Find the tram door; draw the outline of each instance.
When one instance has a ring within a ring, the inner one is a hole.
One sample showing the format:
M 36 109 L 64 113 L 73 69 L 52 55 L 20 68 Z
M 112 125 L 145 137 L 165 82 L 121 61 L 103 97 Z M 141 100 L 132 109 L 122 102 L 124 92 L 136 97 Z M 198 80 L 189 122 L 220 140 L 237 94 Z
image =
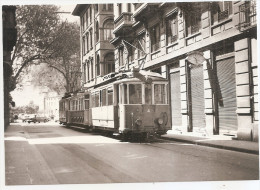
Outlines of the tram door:
M 117 129 L 119 128 L 120 120 L 119 99 L 119 85 L 114 85 L 114 128 Z

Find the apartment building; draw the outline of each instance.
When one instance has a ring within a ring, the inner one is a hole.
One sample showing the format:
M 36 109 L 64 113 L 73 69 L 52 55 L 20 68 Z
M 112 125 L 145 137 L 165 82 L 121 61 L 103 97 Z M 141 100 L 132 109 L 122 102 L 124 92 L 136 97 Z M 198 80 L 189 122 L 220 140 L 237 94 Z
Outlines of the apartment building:
M 249 140 L 258 140 L 258 77 L 257 50 L 257 26 L 256 1 L 221 1 L 217 2 L 183 2 L 149 3 L 125 3 L 77 5 L 72 13 L 81 18 L 81 52 L 83 79 L 83 88 L 86 90 L 103 81 L 103 77 L 109 73 L 118 72 L 136 67 L 160 73 L 169 80 L 169 95 L 171 110 L 171 119 L 173 131 L 180 134 L 187 133 L 198 135 L 225 135 L 236 136 L 240 139 Z
M 72 14 L 80 17 L 80 27 L 81 61 L 83 89 L 87 89 L 91 88 L 95 85 L 103 81 L 102 77 L 110 73 L 115 71 L 114 62 L 114 47 L 109 41 L 114 37 L 113 32 L 114 27 L 113 4 L 78 4 L 75 8 Z
M 171 114 L 173 130 L 180 133 L 192 133 L 200 135 L 233 135 L 245 140 L 258 140 L 258 77 L 257 50 L 256 1 L 220 1 L 217 2 L 138 3 L 122 3 L 114 4 L 114 38 L 110 41 L 115 47 L 115 71 L 117 72 L 125 68 L 130 69 L 137 66 L 143 69 L 158 72 L 169 79 Z

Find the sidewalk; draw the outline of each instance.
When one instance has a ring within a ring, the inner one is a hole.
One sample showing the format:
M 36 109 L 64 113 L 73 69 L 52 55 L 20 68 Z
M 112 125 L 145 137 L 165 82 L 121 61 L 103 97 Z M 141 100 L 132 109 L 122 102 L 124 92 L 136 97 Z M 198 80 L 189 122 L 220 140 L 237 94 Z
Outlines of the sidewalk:
M 183 142 L 190 143 L 198 145 L 212 147 L 229 150 L 242 152 L 246 153 L 255 154 L 259 155 L 259 142 L 245 141 L 233 139 L 229 136 L 223 136 L 219 135 L 208 137 L 197 136 L 186 134 L 177 134 L 171 131 L 168 131 L 168 133 L 164 135 L 161 136 L 162 139 L 178 141 L 179 142 Z

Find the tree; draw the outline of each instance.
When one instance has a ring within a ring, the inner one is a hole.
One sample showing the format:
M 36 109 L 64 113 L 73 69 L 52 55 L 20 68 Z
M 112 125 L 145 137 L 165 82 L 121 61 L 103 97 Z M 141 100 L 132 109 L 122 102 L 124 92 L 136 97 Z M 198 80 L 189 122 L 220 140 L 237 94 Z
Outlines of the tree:
M 80 39 L 79 27 L 77 23 L 69 23 L 67 22 L 62 30 L 59 31 L 62 40 L 57 41 L 53 44 L 53 48 L 57 50 L 52 57 L 47 57 L 42 61 L 49 67 L 51 72 L 54 73 L 54 70 L 58 71 L 63 77 L 63 83 L 58 87 L 64 87 L 66 92 L 70 92 L 75 91 L 80 89 L 81 85 L 80 78 L 81 80 L 81 75 L 80 52 L 80 43 L 79 39 Z M 45 82 L 48 82 L 50 78 L 47 77 Z M 54 90 L 59 93 L 60 89 L 55 87 L 58 91 Z M 56 80 L 58 77 L 53 78 Z M 52 81 L 56 83 L 58 81 Z M 61 75 L 56 75 L 59 76 Z
M 13 68 L 13 75 L 11 80 L 10 91 L 15 90 L 17 83 L 21 82 L 23 74 L 29 73 L 30 65 L 38 65 L 42 63 L 46 63 L 48 64 L 42 67 L 41 74 L 42 78 L 37 77 L 38 83 L 48 87 L 52 90 L 54 90 L 59 93 L 63 91 L 69 92 L 80 88 L 80 56 L 79 27 L 77 23 L 69 23 L 66 21 L 61 21 L 58 14 L 59 7 L 52 5 L 27 5 L 23 6 L 17 6 L 17 29 L 18 33 L 17 42 L 13 52 L 11 63 Z M 54 81 L 50 80 L 50 73 L 55 80 Z M 54 84 L 60 83 L 58 88 Z M 63 76 L 63 79 L 54 76 Z M 63 90 L 59 87 L 66 88 Z M 33 85 L 37 85 L 36 81 Z M 53 71 L 54 68 L 57 72 Z M 64 81 L 62 84 L 61 80 Z M 58 71 L 60 75 L 57 74 Z M 48 75 L 44 74 L 48 73 Z
M 13 51 L 11 60 L 11 64 L 13 68 L 13 75 L 11 80 L 11 84 L 9 88 L 10 92 L 16 88 L 16 84 L 21 80 L 22 73 L 26 72 L 26 70 L 30 64 L 36 64 L 47 58 L 51 58 L 57 51 L 54 47 L 55 42 L 61 40 L 61 36 L 59 35 L 59 31 L 64 27 L 64 23 L 60 22 L 59 15 L 56 13 L 59 9 L 59 7 L 52 5 L 27 5 L 23 6 L 17 6 L 16 14 L 17 30 L 17 41 Z
M 43 91 L 46 91 L 46 88 L 51 91 L 53 91 L 57 92 L 57 94 L 61 95 L 65 93 L 66 91 L 66 80 L 64 80 L 64 76 L 58 71 L 55 69 L 49 67 L 48 64 L 44 63 L 41 64 L 36 66 L 32 66 L 30 70 L 30 71 L 32 78 L 31 84 L 38 87 L 39 86 L 41 86 Z

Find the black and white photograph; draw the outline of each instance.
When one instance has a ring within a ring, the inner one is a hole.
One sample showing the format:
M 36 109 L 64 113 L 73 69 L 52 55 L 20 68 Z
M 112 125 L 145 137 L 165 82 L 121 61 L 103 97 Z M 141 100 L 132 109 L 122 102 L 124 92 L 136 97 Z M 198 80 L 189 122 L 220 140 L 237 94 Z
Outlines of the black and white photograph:
M 258 17 L 257 0 L 203 1 L 156 1 L 152 0 L 124 1 L 57 0 L 11 1 L 3 0 L 1 4 L 2 17 L 1 43 L 2 65 L 0 116 L 1 125 L 0 140 L 0 189 L 7 190 L 31 189 L 35 190 L 90 189 L 122 190 L 145 189 L 183 190 L 187 189 L 204 190 L 260 190 L 259 171 L 259 153 L 258 54 L 257 27 Z

